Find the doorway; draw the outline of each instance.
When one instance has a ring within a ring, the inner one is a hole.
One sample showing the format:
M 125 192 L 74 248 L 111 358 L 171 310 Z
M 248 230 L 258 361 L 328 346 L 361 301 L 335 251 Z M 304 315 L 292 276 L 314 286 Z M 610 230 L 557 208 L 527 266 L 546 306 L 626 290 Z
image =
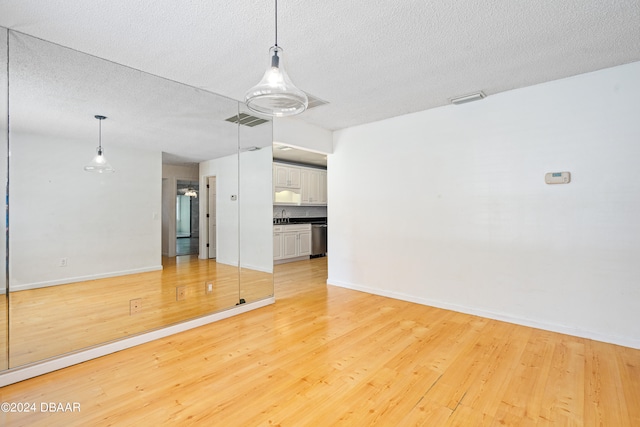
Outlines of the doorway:
M 217 214 L 216 209 L 217 185 L 215 176 L 207 177 L 207 201 L 206 210 L 207 240 L 207 258 L 212 259 L 216 258 L 217 252 L 217 225 L 216 218 Z
M 197 255 L 199 250 L 199 186 L 197 181 L 189 181 L 177 180 L 176 208 L 176 255 Z

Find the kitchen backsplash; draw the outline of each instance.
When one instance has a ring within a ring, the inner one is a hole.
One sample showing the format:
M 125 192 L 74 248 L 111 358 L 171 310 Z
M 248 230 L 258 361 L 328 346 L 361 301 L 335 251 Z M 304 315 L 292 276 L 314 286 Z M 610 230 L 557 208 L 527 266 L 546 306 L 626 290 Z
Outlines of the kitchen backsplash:
M 285 217 L 291 218 L 314 217 L 327 217 L 327 206 L 281 206 L 274 206 L 273 211 L 273 218 L 282 218 L 282 210 L 285 209 Z

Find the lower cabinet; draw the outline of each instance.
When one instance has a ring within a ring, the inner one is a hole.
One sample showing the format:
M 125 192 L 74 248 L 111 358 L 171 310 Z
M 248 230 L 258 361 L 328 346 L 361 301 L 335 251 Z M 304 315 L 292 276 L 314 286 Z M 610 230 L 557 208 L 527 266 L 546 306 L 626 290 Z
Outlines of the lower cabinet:
M 310 224 L 307 224 L 308 227 L 306 231 L 302 231 L 298 233 L 298 256 L 309 256 L 311 253 L 311 228 Z
M 283 260 L 309 256 L 311 253 L 311 224 L 292 224 L 290 225 L 278 225 L 274 226 L 274 237 L 273 235 L 274 248 L 273 252 L 274 256 L 274 260 Z
M 274 260 L 279 260 L 283 258 L 283 235 L 281 232 L 277 231 L 274 228 L 273 243 L 273 254 Z

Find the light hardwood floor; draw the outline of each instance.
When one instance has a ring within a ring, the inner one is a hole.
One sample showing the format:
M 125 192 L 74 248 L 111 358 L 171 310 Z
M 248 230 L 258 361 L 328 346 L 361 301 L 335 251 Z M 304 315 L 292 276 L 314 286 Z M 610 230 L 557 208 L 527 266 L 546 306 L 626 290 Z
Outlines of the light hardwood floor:
M 233 307 L 243 298 L 247 303 L 273 295 L 273 274 L 242 268 L 239 275 L 237 267 L 218 263 L 212 259 L 201 260 L 194 256 L 163 258 L 163 270 L 92 280 L 10 293 L 9 334 L 9 367 L 15 367 L 151 330 Z M 133 298 L 141 301 L 141 311 L 134 315 L 130 315 L 130 302 Z M 213 291 L 208 295 L 205 291 L 206 281 L 214 281 Z M 184 288 L 185 296 L 184 300 L 177 300 L 177 287 Z
M 6 298 L 6 294 L 2 293 L 4 294 L 0 294 L 0 370 L 8 369 L 8 355 L 6 349 L 7 349 L 8 342 L 7 325 L 8 327 L 7 319 L 8 321 L 7 315 L 8 317 Z
M 326 258 L 276 266 L 276 304 L 0 389 L 1 402 L 37 403 L 38 413 L 0 413 L 0 426 L 131 426 L 177 425 L 228 426 L 411 426 L 523 426 L 536 425 L 624 427 L 640 425 L 640 350 L 636 350 L 476 317 L 326 285 Z M 80 413 L 40 413 L 41 402 L 80 403 Z

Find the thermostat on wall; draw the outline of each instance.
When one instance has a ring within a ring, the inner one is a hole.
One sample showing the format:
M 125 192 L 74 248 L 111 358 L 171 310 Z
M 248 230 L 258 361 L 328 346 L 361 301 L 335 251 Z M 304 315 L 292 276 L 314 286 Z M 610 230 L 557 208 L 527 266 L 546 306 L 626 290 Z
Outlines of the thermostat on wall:
M 570 172 L 550 172 L 545 174 L 545 183 L 550 184 L 566 184 L 570 182 L 571 176 Z

